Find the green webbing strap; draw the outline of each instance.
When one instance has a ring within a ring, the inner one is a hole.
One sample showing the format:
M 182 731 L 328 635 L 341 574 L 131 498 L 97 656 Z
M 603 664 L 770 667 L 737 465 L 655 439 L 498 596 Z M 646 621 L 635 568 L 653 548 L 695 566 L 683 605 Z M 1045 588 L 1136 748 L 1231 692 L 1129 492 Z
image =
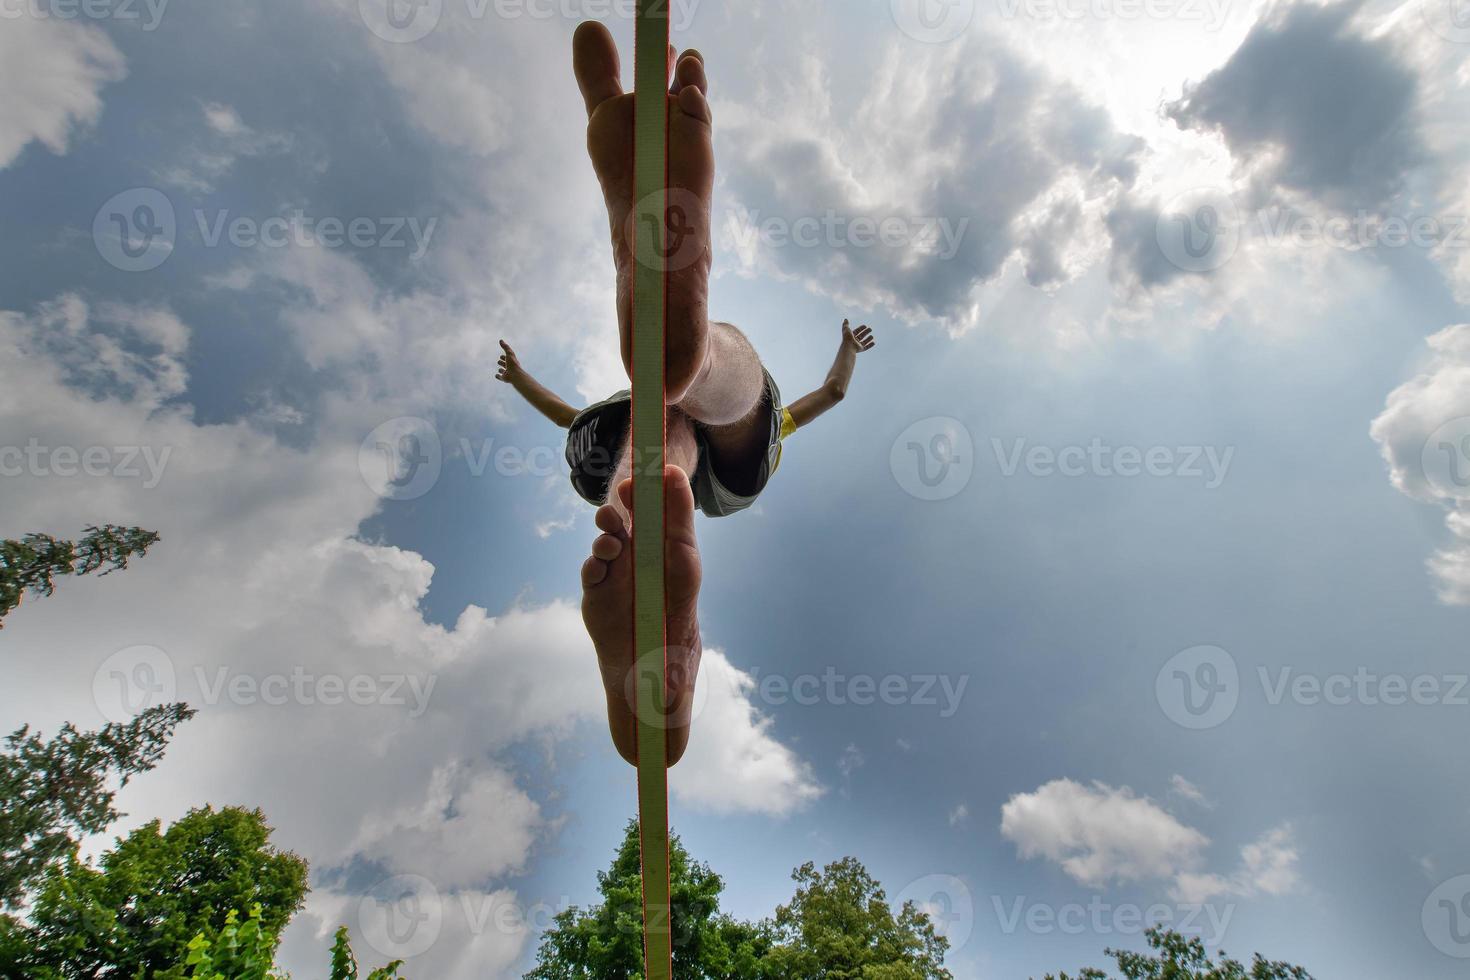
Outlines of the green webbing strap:
M 669 900 L 668 821 L 665 708 L 666 661 L 664 563 L 664 498 L 662 478 L 665 452 L 665 217 L 667 181 L 669 20 L 667 0 L 638 0 L 635 27 L 635 104 L 632 329 L 632 430 L 630 446 L 633 478 L 634 639 L 638 728 L 638 785 L 646 980 L 672 980 L 672 957 Z

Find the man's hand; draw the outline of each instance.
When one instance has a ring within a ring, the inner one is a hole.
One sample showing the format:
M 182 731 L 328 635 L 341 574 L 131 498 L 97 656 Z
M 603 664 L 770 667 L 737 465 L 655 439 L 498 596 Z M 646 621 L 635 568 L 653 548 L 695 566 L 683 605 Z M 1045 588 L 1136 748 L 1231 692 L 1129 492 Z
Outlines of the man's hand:
M 845 319 L 842 328 L 842 348 L 856 354 L 872 349 L 876 342 L 871 329 L 866 325 L 861 325 L 855 332 L 850 325 L 850 321 Z
M 498 362 L 498 372 L 495 378 L 519 388 L 529 377 L 521 366 L 513 349 L 502 339 L 499 343 L 504 351 Z

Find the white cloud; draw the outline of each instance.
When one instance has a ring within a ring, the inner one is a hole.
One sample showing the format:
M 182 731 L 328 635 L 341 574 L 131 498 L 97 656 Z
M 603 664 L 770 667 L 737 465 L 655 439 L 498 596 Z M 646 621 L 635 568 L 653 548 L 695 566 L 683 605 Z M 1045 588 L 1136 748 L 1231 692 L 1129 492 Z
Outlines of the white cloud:
M 1439 597 L 1448 604 L 1470 604 L 1470 452 L 1470 323 L 1444 328 L 1428 339 L 1429 359 L 1419 374 L 1390 393 L 1384 410 L 1369 428 L 1387 463 L 1393 487 L 1415 499 L 1438 503 L 1449 510 L 1446 520 L 1452 540 L 1429 560 L 1429 567 L 1439 584 Z
M 1300 883 L 1297 866 L 1299 856 L 1290 825 L 1284 825 L 1266 833 L 1256 841 L 1242 847 L 1239 868 L 1229 875 L 1185 873 L 1179 875 L 1171 892 L 1174 898 L 1183 903 L 1204 903 L 1221 896 L 1238 897 L 1253 897 L 1260 894 L 1279 896 L 1294 892 Z
M 94 124 L 102 112 L 101 89 L 126 75 L 124 57 L 99 28 L 74 22 L 25 16 L 6 16 L 0 36 L 0 90 L 6 94 L 0 106 L 0 170 L 10 165 L 29 142 L 37 140 L 54 154 L 65 154 L 74 128 Z
M 966 804 L 960 803 L 948 813 L 948 822 L 951 827 L 955 827 L 968 822 L 969 816 L 969 809 Z
M 699 683 L 708 686 L 694 724 L 685 757 L 670 774 L 670 790 L 680 802 L 717 813 L 745 810 L 782 816 L 801 809 L 823 794 L 808 765 L 772 736 L 772 719 L 760 713 L 750 699 L 757 687 L 754 677 L 732 665 L 723 652 L 707 648 L 702 657 Z
M 1171 778 L 1171 793 L 1199 806 L 1209 808 L 1214 806 L 1205 796 L 1202 790 L 1180 774 L 1174 774 Z
M 1290 827 L 1284 824 L 1241 848 L 1239 868 L 1226 876 L 1202 870 L 1209 839 L 1146 797 L 1137 797 L 1128 787 L 1114 788 L 1097 781 L 1087 787 L 1066 778 L 1046 783 L 1033 792 L 1014 795 L 1002 808 L 1001 834 L 1015 844 L 1022 859 L 1046 858 L 1084 886 L 1098 889 L 1114 883 L 1169 881 L 1171 897 L 1182 903 L 1201 903 L 1217 896 L 1283 895 L 1295 890 L 1300 883 L 1296 868 L 1298 857 Z M 1175 793 L 1183 786 L 1202 798 L 1200 791 L 1177 775 L 1173 780 Z
M 1110 882 L 1126 882 L 1171 877 L 1198 864 L 1209 839 L 1184 824 L 1147 798 L 1136 797 L 1127 787 L 1115 789 L 1099 782 L 1087 787 L 1066 778 L 1047 783 L 1031 793 L 1016 794 L 1002 806 L 1001 834 L 1016 844 L 1021 858 L 1043 857 L 1059 865 L 1066 873 L 1084 885 L 1098 888 Z

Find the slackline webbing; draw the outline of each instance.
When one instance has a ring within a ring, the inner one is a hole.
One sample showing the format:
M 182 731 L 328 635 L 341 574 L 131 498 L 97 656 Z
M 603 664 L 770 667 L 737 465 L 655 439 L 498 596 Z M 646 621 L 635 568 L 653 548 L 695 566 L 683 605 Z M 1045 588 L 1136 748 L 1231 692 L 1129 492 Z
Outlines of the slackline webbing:
M 634 179 L 632 319 L 632 414 L 630 447 L 633 478 L 634 641 L 637 709 L 638 797 L 646 980 L 672 980 L 672 955 L 669 898 L 666 690 L 664 528 L 665 390 L 666 236 L 669 24 L 667 0 L 637 0 L 635 27 Z

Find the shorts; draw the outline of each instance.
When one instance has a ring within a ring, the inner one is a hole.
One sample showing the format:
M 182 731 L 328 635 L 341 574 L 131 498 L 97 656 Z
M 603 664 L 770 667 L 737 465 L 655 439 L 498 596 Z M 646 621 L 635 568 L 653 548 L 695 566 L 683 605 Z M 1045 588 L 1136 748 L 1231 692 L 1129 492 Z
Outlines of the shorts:
M 582 411 L 574 418 L 568 433 L 566 452 L 573 488 L 585 500 L 600 507 L 607 499 L 611 481 L 630 426 L 631 392 L 624 390 Z M 780 391 L 771 375 L 763 369 L 767 396 L 756 410 L 767 412 L 770 423 L 770 434 L 765 453 L 751 479 L 736 481 L 755 489 L 747 495 L 731 491 L 716 471 L 707 447 L 706 427 L 696 421 L 693 427 L 699 456 L 695 471 L 690 480 L 696 505 L 701 512 L 710 517 L 730 516 L 753 505 L 779 464 L 781 452 L 782 405 Z

